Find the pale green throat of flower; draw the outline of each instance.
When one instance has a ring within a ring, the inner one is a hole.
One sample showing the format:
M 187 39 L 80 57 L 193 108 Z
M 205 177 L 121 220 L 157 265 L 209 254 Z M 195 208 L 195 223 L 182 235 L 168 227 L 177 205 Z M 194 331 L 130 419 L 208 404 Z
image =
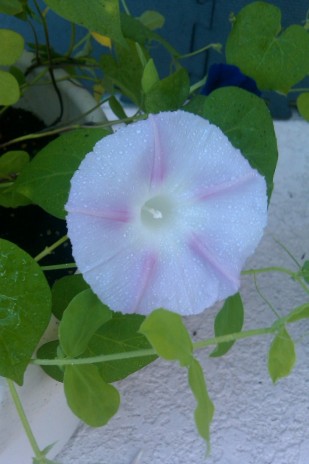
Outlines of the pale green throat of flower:
M 149 199 L 144 204 L 141 209 L 141 220 L 143 224 L 148 228 L 153 230 L 168 226 L 172 221 L 174 217 L 175 211 L 174 205 L 168 196 L 160 195 Z

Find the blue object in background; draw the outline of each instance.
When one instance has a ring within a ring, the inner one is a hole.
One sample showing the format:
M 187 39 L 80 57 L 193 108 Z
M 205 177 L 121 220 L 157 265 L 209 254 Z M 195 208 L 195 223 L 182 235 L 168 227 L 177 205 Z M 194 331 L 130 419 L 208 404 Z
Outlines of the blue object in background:
M 158 10 L 165 18 L 165 25 L 159 32 L 182 54 L 186 54 L 198 49 L 210 43 L 225 43 L 231 28 L 229 17 L 231 12 L 237 13 L 243 7 L 254 0 L 145 0 L 141 1 L 133 0 L 125 0 L 130 12 L 135 16 L 139 16 L 146 10 Z M 207 73 L 212 64 L 224 61 L 224 56 L 211 49 L 200 54 L 182 61 L 183 65 L 188 69 L 192 84 L 202 79 Z M 302 24 L 305 19 L 308 8 L 308 0 L 271 0 L 272 4 L 280 8 L 282 12 L 282 25 L 285 29 L 291 24 Z M 69 45 L 69 36 L 68 31 L 69 23 L 50 11 L 47 16 L 49 28 L 53 30 L 53 37 L 57 39 L 51 44 L 56 52 L 64 53 Z M 277 118 L 289 118 L 291 111 L 287 104 L 287 100 L 284 96 L 271 92 L 263 92 L 263 96 L 267 99 L 273 116 Z M 170 68 L 170 56 L 160 44 L 153 44 L 151 51 L 161 77 L 168 75 Z M 34 41 L 30 26 L 25 22 L 0 14 L 0 27 L 10 27 L 21 32 L 29 43 Z M 94 44 L 93 55 L 97 56 L 102 53 L 102 49 L 98 44 Z M 82 37 L 84 28 L 76 27 L 77 40 Z M 296 92 L 288 98 L 290 105 L 294 104 L 298 94 Z M 302 82 L 301 87 L 309 87 L 309 77 Z M 42 28 L 39 32 L 39 40 L 44 43 L 44 36 Z M 39 5 L 44 9 L 45 5 L 42 0 L 38 0 Z M 31 0 L 30 5 L 35 9 Z
M 202 88 L 201 93 L 207 96 L 213 91 L 221 87 L 234 86 L 238 87 L 253 93 L 258 96 L 261 96 L 261 93 L 256 84 L 255 80 L 248 76 L 242 73 L 238 67 L 230 64 L 219 63 L 211 65 L 209 69 L 206 83 L 204 87 Z

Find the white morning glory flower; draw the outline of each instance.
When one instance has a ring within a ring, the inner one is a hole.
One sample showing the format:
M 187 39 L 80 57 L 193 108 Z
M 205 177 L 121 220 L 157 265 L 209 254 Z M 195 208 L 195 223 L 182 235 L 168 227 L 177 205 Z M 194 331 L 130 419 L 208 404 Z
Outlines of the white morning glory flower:
M 197 313 L 237 292 L 240 284 L 240 272 L 247 257 L 253 253 L 262 236 L 267 219 L 267 201 L 265 180 L 232 145 L 220 129 L 199 116 L 181 110 L 151 115 L 147 119 L 127 126 L 99 141 L 83 161 L 72 179 L 70 195 L 66 206 L 68 231 L 78 269 L 101 300 L 115 311 L 147 314 L 156 308 L 162 307 L 184 315 Z

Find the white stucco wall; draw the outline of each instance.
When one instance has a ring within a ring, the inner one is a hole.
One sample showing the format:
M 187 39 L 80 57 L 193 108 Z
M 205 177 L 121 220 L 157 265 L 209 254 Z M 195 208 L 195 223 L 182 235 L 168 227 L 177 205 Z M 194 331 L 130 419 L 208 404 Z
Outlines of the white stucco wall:
M 266 336 L 240 341 L 226 357 L 214 359 L 208 357 L 210 350 L 199 351 L 198 356 L 207 378 L 209 391 L 216 408 L 215 416 L 211 431 L 212 450 L 210 458 L 205 462 L 205 445 L 196 432 L 193 417 L 195 403 L 187 384 L 186 371 L 177 365 L 160 360 L 117 384 L 123 399 L 119 412 L 106 427 L 94 430 L 82 424 L 57 459 L 62 464 L 129 464 L 133 462 L 141 464 L 233 464 L 309 464 L 309 320 L 292 325 L 290 331 L 296 341 L 297 363 L 293 373 L 273 386 L 267 371 L 267 352 L 272 337 Z M 246 268 L 279 265 L 293 268 L 293 262 L 273 239 L 278 238 L 300 262 L 309 258 L 309 180 L 309 124 L 295 117 L 292 121 L 275 123 L 280 155 L 275 181 L 275 187 L 269 211 L 269 224 L 265 235 L 255 255 L 247 264 Z M 280 312 L 305 302 L 305 296 L 301 289 L 287 277 L 276 274 L 259 275 L 258 282 L 263 293 Z M 243 278 L 242 293 L 246 310 L 246 329 L 270 325 L 274 320 L 273 314 L 257 294 L 252 276 Z M 213 322 L 218 306 L 198 316 L 187 318 L 186 323 L 191 333 L 197 332 L 194 341 L 213 335 Z

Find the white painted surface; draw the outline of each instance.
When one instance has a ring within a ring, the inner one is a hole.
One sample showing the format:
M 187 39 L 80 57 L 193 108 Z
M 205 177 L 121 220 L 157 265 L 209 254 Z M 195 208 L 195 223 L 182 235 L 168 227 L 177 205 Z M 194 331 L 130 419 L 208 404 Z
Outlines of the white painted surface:
M 214 359 L 208 357 L 210 350 L 199 351 L 198 355 L 206 375 L 210 394 L 216 407 L 215 417 L 211 430 L 212 450 L 211 457 L 205 462 L 205 445 L 196 432 L 193 417 L 195 403 L 187 386 L 186 370 L 177 365 L 160 360 L 117 384 L 123 399 L 119 412 L 105 428 L 95 429 L 82 425 L 57 459 L 62 464 L 128 464 L 133 462 L 140 464 L 232 464 L 309 464 L 309 368 L 309 320 L 292 325 L 290 331 L 296 341 L 297 364 L 292 374 L 274 386 L 271 382 L 267 370 L 267 352 L 272 337 L 267 336 L 240 341 L 225 357 Z M 265 235 L 255 255 L 247 264 L 246 268 L 280 265 L 293 268 L 293 262 L 274 241 L 272 236 L 278 238 L 300 262 L 304 254 L 309 260 L 309 236 L 308 232 L 309 212 L 309 184 L 308 180 L 309 164 L 309 124 L 296 118 L 292 121 L 275 123 L 278 140 L 280 157 L 275 180 L 275 187 L 269 211 L 269 224 Z M 258 278 L 259 287 L 272 304 L 282 313 L 305 301 L 305 294 L 288 277 L 269 273 Z M 270 325 L 274 320 L 273 314 L 257 294 L 252 277 L 243 278 L 242 293 L 246 309 L 246 329 Z M 186 323 L 191 333 L 197 332 L 194 340 L 202 339 L 213 334 L 213 320 L 219 306 L 200 315 L 187 318 Z

